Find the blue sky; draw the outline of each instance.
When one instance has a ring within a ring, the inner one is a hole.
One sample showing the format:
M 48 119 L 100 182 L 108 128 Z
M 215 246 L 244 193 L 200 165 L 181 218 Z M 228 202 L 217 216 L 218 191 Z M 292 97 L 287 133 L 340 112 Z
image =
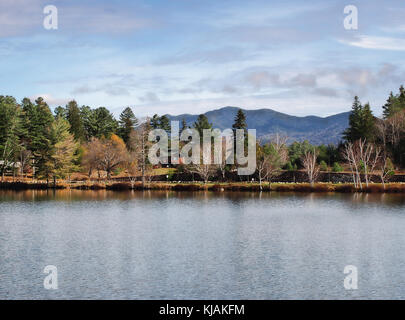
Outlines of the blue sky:
M 325 116 L 349 110 L 355 94 L 364 102 L 369 101 L 377 116 L 390 91 L 396 91 L 401 84 L 405 84 L 405 1 L 399 1 L 292 1 L 166 0 L 134 1 L 56 0 L 52 2 L 40 0 L 0 0 L 0 94 L 12 95 L 18 98 L 43 96 L 52 107 L 63 105 L 73 97 L 80 105 L 105 106 L 117 115 L 125 106 L 132 106 L 136 115 L 199 113 L 229 105 L 249 109 L 268 108 L 295 115 L 316 115 Z M 343 27 L 344 7 L 351 4 L 357 6 L 359 17 L 359 30 L 347 30 Z M 44 7 L 51 4 L 58 8 L 58 30 L 43 29 Z

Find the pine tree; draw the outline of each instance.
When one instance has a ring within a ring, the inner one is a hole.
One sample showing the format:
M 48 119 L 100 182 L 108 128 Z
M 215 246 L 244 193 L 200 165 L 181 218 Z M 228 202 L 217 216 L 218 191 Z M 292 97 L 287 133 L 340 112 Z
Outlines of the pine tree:
M 80 110 L 75 100 L 71 100 L 66 107 L 66 117 L 70 125 L 70 132 L 74 137 L 76 141 L 84 141 L 85 137 L 85 133 L 84 129 L 83 122 L 80 115 Z
M 160 128 L 160 117 L 156 114 L 151 118 L 150 123 L 152 129 L 156 129 Z
M 375 119 L 372 113 L 369 103 L 366 103 L 363 107 L 361 104 L 357 96 L 356 96 L 352 107 L 352 111 L 349 117 L 349 127 L 344 133 L 344 137 L 346 141 L 353 142 L 360 139 L 365 139 L 370 142 L 374 141 L 376 137 L 376 126 Z
M 47 165 L 50 161 L 53 151 L 53 142 L 54 136 L 52 128 L 52 125 L 54 118 L 46 102 L 40 97 L 35 102 L 34 106 L 29 99 L 25 98 L 23 101 L 23 111 L 24 115 L 23 128 L 26 133 L 26 139 L 28 144 L 28 148 L 32 151 L 34 160 L 34 168 L 36 176 L 41 176 L 49 179 L 51 173 Z
M 205 114 L 200 114 L 197 119 L 193 126 L 199 133 L 201 140 L 203 136 L 203 130 L 206 129 L 212 129 L 212 125 L 213 124 L 209 123 L 208 119 Z
M 83 124 L 84 132 L 85 137 L 86 141 L 90 141 L 93 132 L 92 121 L 92 109 L 88 106 L 83 105 L 80 109 L 80 116 Z
M 124 110 L 120 115 L 119 126 L 118 132 L 120 137 L 121 137 L 128 147 L 128 145 L 131 133 L 138 124 L 138 120 L 135 116 L 131 108 L 127 106 Z
M 391 117 L 395 114 L 400 111 L 405 110 L 405 89 L 402 85 L 399 89 L 399 93 L 397 95 L 393 95 L 391 91 L 389 98 L 388 98 L 386 103 L 383 107 L 383 113 L 384 119 L 387 119 Z
M 171 127 L 169 119 L 166 115 L 164 115 L 160 117 L 159 122 L 159 128 L 164 130 L 169 133 L 171 131 Z
M 19 149 L 20 143 L 19 135 L 21 130 L 20 108 L 13 97 L 7 96 L 0 96 L 0 160 L 2 161 L 0 165 L 0 170 L 3 180 L 5 171 L 12 162 L 15 163 Z
M 89 115 L 88 124 L 88 128 L 90 137 L 97 137 L 99 138 L 104 137 L 108 138 L 117 131 L 118 124 L 114 117 L 109 110 L 104 107 L 99 107 L 99 108 L 92 110 Z
M 237 113 L 234 120 L 234 124 L 232 125 L 234 137 L 234 142 L 235 154 L 236 156 L 236 144 L 237 146 L 236 139 L 236 130 L 239 129 L 240 129 L 244 130 L 244 141 L 245 151 L 248 145 L 248 141 L 247 128 L 246 117 L 242 109 L 238 109 Z
M 383 115 L 384 119 L 386 119 L 392 115 L 393 110 L 393 106 L 395 102 L 396 98 L 393 94 L 392 90 L 390 93 L 389 99 L 388 97 L 386 104 L 382 107 L 383 109 Z
M 403 108 L 405 108 L 405 89 L 403 85 L 401 85 L 399 91 L 399 96 L 398 98 L 400 103 Z
M 54 111 L 55 118 L 61 117 L 65 119 L 66 119 L 67 115 L 67 111 L 66 108 L 62 107 L 63 106 L 59 106 L 55 108 Z
M 185 118 L 183 118 L 181 124 L 181 128 L 180 132 L 182 132 L 188 128 Z
M 245 132 L 247 129 L 246 117 L 242 109 L 238 109 L 237 114 L 235 118 L 234 123 L 232 126 L 233 129 L 243 129 Z

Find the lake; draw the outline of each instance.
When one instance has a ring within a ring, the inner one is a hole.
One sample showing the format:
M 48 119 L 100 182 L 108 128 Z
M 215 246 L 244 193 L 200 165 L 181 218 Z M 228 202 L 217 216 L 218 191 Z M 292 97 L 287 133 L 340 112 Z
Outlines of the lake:
M 0 191 L 0 299 L 389 299 L 405 299 L 405 196 L 392 194 L 319 194 L 214 192 L 194 192 L 138 191 L 128 192 L 61 190 L 62 191 Z M 358 271 L 358 290 L 346 290 L 343 284 L 346 276 L 343 272 L 346 265 L 355 265 Z M 58 290 L 46 290 L 43 285 L 46 265 L 57 266 Z

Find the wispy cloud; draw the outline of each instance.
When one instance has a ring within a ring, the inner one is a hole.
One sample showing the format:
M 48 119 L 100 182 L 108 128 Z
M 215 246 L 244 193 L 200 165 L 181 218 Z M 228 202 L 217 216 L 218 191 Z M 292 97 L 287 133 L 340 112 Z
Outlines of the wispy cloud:
M 383 31 L 389 33 L 405 33 L 405 24 L 400 24 L 402 25 L 390 26 L 384 26 L 380 28 Z
M 389 37 L 372 36 L 363 35 L 356 37 L 352 40 L 339 40 L 343 43 L 352 46 L 368 49 L 386 50 L 401 51 L 405 51 L 405 39 Z
M 31 34 L 35 30 L 42 28 L 42 20 L 43 18 L 42 11 L 45 4 L 45 0 L 0 0 L 0 37 L 4 37 L 19 36 L 27 33 Z

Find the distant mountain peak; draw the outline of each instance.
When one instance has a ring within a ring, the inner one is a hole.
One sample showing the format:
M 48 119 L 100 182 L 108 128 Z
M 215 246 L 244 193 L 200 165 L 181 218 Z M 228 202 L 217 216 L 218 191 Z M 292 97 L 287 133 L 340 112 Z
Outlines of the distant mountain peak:
M 350 112 L 346 112 L 326 117 L 321 117 L 312 115 L 303 117 L 293 116 L 270 109 L 264 108 L 251 110 L 233 106 L 226 106 L 221 108 L 209 111 L 204 113 L 215 128 L 223 130 L 227 128 L 231 128 L 238 109 L 242 109 L 246 115 L 247 124 L 249 129 L 256 129 L 257 137 L 263 140 L 269 140 L 276 133 L 287 135 L 290 142 L 307 140 L 313 144 L 336 144 L 341 140 L 343 131 L 348 127 L 348 119 Z M 182 114 L 177 116 L 167 115 L 170 120 L 182 121 L 184 118 L 186 122 L 190 126 L 197 120 L 198 114 Z

